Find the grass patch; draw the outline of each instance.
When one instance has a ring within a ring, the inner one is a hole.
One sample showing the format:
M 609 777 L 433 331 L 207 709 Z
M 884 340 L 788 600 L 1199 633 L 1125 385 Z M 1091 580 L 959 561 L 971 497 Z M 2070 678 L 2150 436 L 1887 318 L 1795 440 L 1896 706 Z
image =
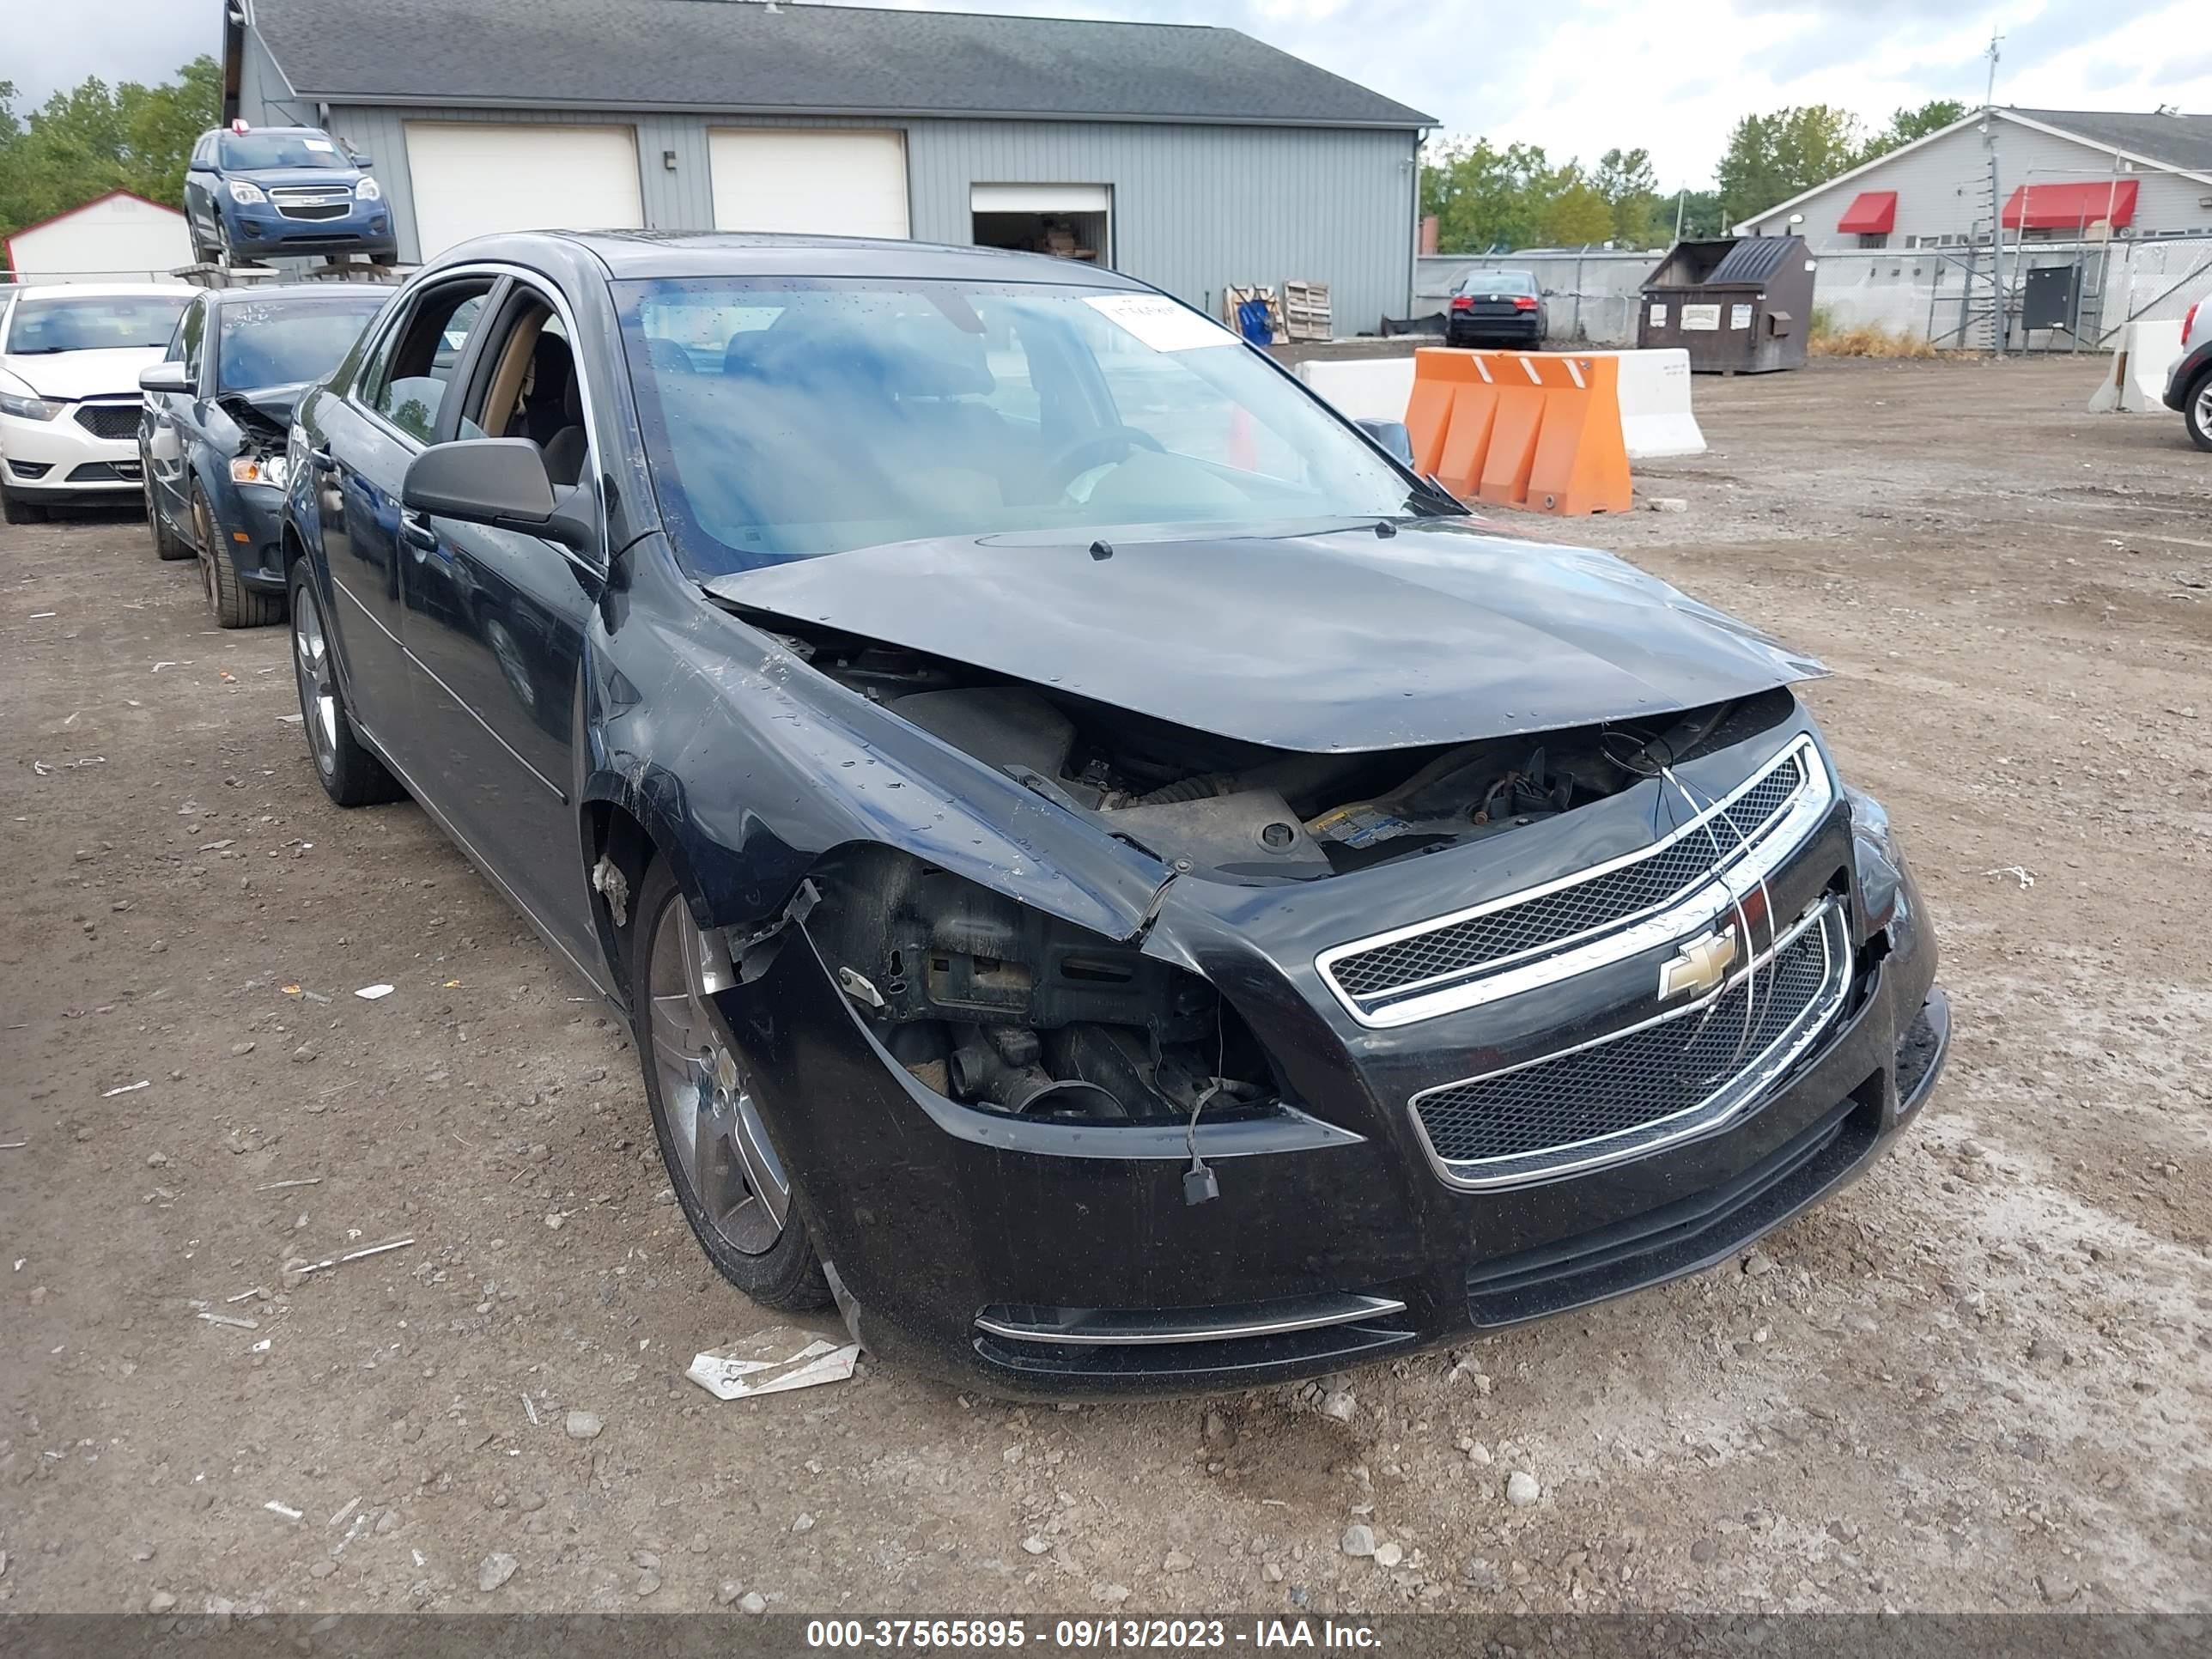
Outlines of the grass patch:
M 1808 355 L 1818 356 L 1893 359 L 1932 359 L 1941 355 L 1936 347 L 1920 337 L 1875 325 L 1841 326 L 1826 307 L 1814 307 L 1808 343 Z

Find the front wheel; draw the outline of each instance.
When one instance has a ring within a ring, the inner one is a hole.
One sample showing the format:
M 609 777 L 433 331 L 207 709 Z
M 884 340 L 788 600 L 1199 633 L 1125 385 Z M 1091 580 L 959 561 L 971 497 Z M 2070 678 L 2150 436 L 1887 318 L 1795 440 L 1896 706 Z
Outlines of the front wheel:
M 320 782 L 331 800 L 340 806 L 351 807 L 398 799 L 404 792 L 380 761 L 362 744 L 354 733 L 337 676 L 331 642 L 304 558 L 294 562 L 289 576 L 292 652 L 303 722 Z
M 217 527 L 204 493 L 195 485 L 191 496 L 191 508 L 205 597 L 210 611 L 222 629 L 235 629 L 263 626 L 283 619 L 285 604 L 280 596 L 246 587 Z
M 2212 451 L 2212 368 L 2207 368 L 2197 379 L 2184 398 L 2184 414 L 2185 428 L 2195 446 L 2201 450 Z
M 792 1200 L 791 1183 L 758 1113 L 736 1043 L 707 992 L 702 936 L 665 860 L 649 868 L 637 897 L 629 971 L 633 1026 L 654 1129 L 675 1194 L 694 1232 L 716 1270 L 757 1303 L 780 1310 L 803 1311 L 828 1306 L 831 1293 L 802 1218 Z

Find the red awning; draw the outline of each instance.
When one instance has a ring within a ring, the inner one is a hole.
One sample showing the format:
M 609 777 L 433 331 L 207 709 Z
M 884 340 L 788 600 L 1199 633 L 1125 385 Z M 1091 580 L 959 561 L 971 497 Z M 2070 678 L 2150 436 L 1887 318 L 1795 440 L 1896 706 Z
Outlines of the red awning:
M 2003 209 L 2001 223 L 2007 230 L 2084 229 L 2102 222 L 2118 228 L 2130 225 L 2135 213 L 2140 181 L 2135 178 L 2100 181 L 2033 184 L 2015 188 Z
M 1898 197 L 1896 191 L 1870 191 L 1859 193 L 1842 216 L 1837 228 L 1839 234 L 1888 234 L 1894 229 Z

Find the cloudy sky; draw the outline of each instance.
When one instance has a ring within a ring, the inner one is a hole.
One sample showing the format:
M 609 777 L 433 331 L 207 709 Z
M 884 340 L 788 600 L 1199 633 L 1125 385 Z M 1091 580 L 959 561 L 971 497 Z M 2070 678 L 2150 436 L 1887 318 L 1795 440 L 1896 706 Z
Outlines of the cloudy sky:
M 1233 27 L 1434 115 L 1446 131 L 1537 143 L 1559 157 L 1644 145 L 1666 185 L 1707 183 L 1729 126 L 1743 112 L 1817 100 L 1843 105 L 1876 124 L 1895 107 L 1945 95 L 1979 102 L 1987 70 L 1980 55 L 1992 28 L 2004 35 L 1998 100 L 2028 106 L 2212 112 L 2212 40 L 2204 0 L 1996 0 L 1961 5 L 1935 0 L 1007 0 L 943 8 L 1206 23 Z M 220 0 L 73 0 L 88 27 L 52 27 L 58 0 L 0 0 L 0 76 L 17 82 L 20 108 L 84 78 L 160 80 L 190 55 L 217 46 Z

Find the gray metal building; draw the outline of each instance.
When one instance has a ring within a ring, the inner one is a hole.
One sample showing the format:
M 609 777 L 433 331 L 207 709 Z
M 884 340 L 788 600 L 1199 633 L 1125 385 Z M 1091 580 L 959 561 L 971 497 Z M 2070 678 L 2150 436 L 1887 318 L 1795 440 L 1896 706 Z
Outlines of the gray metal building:
M 1802 234 L 1815 250 L 1954 248 L 1989 242 L 1992 222 L 2002 225 L 2007 242 L 2201 237 L 2212 233 L 2212 115 L 1998 108 L 1981 111 L 1747 219 L 1735 228 L 1740 235 Z M 1997 198 L 1991 199 L 1991 147 L 1996 151 Z
M 1331 284 L 1337 332 L 1350 334 L 1407 311 L 1413 289 L 1419 139 L 1432 118 L 1231 29 L 719 0 L 228 0 L 225 46 L 227 114 L 258 125 L 321 125 L 366 154 L 395 212 L 403 259 L 419 259 L 477 233 L 555 225 L 887 234 L 957 244 L 1025 246 L 1109 264 L 1218 315 L 1227 285 L 1309 281 Z

